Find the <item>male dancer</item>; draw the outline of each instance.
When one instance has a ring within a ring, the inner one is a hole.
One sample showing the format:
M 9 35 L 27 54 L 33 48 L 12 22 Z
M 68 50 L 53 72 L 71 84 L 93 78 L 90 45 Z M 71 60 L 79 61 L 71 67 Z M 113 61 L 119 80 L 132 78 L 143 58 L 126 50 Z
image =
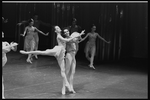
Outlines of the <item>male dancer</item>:
M 76 65 L 76 61 L 75 57 L 77 50 L 76 43 L 78 42 L 78 38 L 73 39 L 75 40 L 66 43 L 66 60 L 65 58 L 66 62 L 66 74 L 70 84 L 71 92 L 76 93 L 74 90 L 73 85 L 73 80 L 75 72 Z M 64 31 L 64 35 L 65 33 L 66 38 L 71 38 L 70 34 L 69 33 L 69 29 L 65 28 Z M 72 33 L 72 36 L 79 33 L 77 33 L 76 31 L 76 33 Z

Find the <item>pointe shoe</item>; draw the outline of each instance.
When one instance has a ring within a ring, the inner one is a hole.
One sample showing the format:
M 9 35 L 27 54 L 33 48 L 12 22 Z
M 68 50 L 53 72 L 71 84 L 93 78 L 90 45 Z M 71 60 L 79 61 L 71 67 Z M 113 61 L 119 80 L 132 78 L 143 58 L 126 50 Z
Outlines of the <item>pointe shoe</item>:
M 71 88 L 69 83 L 65 85 L 67 87 L 70 92 L 71 90 Z
M 76 93 L 73 88 L 73 86 L 69 86 L 71 87 L 71 92 Z
M 94 69 L 96 68 L 92 65 L 88 65 L 91 66 L 89 67 Z
M 26 61 L 30 63 L 32 63 L 31 60 L 27 59 Z
M 65 95 L 66 94 L 66 90 L 64 86 L 62 89 L 62 95 Z
M 27 54 L 26 51 L 22 50 L 20 50 L 20 53 L 25 54 Z
M 2 98 L 3 99 L 5 99 L 4 95 Z
M 35 58 L 38 59 L 38 57 L 39 56 L 35 55 Z
M 75 89 L 71 90 L 72 93 L 77 93 L 73 90 Z

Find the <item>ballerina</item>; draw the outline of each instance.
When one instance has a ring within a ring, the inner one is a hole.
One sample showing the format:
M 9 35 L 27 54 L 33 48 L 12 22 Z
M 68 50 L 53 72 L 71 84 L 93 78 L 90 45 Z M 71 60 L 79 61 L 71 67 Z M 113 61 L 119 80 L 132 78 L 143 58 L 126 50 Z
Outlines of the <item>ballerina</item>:
M 95 32 L 96 30 L 96 26 L 93 24 L 91 28 L 91 32 L 90 32 L 83 38 L 82 38 L 80 42 L 84 41 L 88 36 L 89 38 L 89 39 L 87 43 L 86 42 L 85 53 L 86 57 L 90 62 L 90 63 L 89 67 L 95 69 L 94 65 L 93 65 L 95 53 L 96 51 L 96 42 L 95 44 L 96 40 L 97 37 L 107 43 L 110 43 L 110 41 L 107 41 L 103 38 L 97 33 Z M 90 58 L 89 56 L 89 52 L 91 56 Z
M 34 14 L 33 18 L 34 22 L 33 26 L 37 28 L 38 30 L 42 24 L 43 25 L 49 27 L 52 25 L 48 23 L 46 23 L 44 22 L 39 19 L 39 15 L 38 14 Z M 36 31 L 35 30 L 34 36 L 33 34 L 35 41 L 35 50 L 38 50 L 39 41 L 39 37 L 38 33 L 40 32 Z M 20 25 L 19 26 L 23 24 L 25 24 L 29 21 L 23 20 L 25 21 L 22 21 L 16 25 Z M 38 58 L 38 56 L 36 55 L 34 55 L 37 60 Z
M 36 41 L 34 37 L 36 31 L 46 36 L 48 36 L 49 33 L 46 34 L 39 30 L 35 27 L 33 26 L 34 22 L 34 20 L 32 19 L 29 20 L 29 25 L 26 27 L 25 28 L 24 34 L 21 34 L 21 36 L 25 36 L 24 45 L 24 50 L 28 51 L 32 51 L 36 49 Z M 33 55 L 29 54 L 27 60 L 26 61 L 30 63 L 32 63 L 32 60 L 31 62 L 32 58 L 32 56 Z

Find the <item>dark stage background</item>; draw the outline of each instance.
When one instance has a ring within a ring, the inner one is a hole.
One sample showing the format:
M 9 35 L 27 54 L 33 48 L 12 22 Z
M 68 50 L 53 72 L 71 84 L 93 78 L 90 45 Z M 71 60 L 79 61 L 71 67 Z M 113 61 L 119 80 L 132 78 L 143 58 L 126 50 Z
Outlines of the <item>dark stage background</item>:
M 32 17 L 34 13 L 37 13 L 42 21 L 48 23 L 52 25 L 58 25 L 62 28 L 71 25 L 71 21 L 74 16 L 77 20 L 77 25 L 80 25 L 84 29 L 86 33 L 90 31 L 90 27 L 92 23 L 96 24 L 97 28 L 97 32 L 108 41 L 110 40 L 112 44 L 107 44 L 98 38 L 96 44 L 97 46 L 95 59 L 95 63 L 106 61 L 117 61 L 123 59 L 137 58 L 148 59 L 148 3 L 92 3 L 36 3 L 2 3 L 2 15 L 4 18 L 8 18 L 8 23 L 2 25 L 2 30 L 5 34 L 5 40 L 9 42 L 14 41 L 19 43 L 18 50 L 23 49 L 24 38 L 19 35 L 23 33 L 25 25 L 17 26 L 17 23 L 23 21 L 21 20 L 26 20 Z M 50 32 L 50 35 L 47 37 L 40 34 L 39 35 L 40 38 L 39 47 L 40 50 L 44 50 L 48 48 L 53 48 L 56 44 L 56 36 L 51 27 L 46 27 L 41 25 L 40 30 L 44 32 Z M 77 59 L 85 59 L 84 48 L 87 41 L 86 39 L 85 41 L 80 43 L 80 47 L 79 51 L 77 55 Z

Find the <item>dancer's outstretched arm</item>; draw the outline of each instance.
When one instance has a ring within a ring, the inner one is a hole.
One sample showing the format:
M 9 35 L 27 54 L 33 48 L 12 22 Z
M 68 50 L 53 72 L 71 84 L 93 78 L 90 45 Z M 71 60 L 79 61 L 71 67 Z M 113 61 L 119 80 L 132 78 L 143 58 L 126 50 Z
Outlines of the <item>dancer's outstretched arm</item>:
M 49 33 L 46 34 L 35 27 L 35 30 L 42 34 L 46 36 L 48 36 Z
M 81 33 L 81 34 L 78 35 L 70 38 L 69 39 L 65 38 L 64 38 L 60 35 L 58 38 L 62 40 L 62 41 L 69 42 L 73 40 L 75 38 L 77 38 L 86 33 L 83 32 L 85 31 L 84 29 Z
M 24 34 L 20 34 L 21 36 L 25 36 L 25 35 L 27 32 L 28 27 L 25 27 Z
M 110 41 L 107 41 L 103 38 L 97 33 L 96 33 L 98 37 L 102 40 L 107 43 L 110 43 Z
M 83 38 L 82 38 L 80 42 L 84 41 L 89 35 L 91 33 L 89 33 Z
M 16 24 L 19 25 L 19 26 L 23 24 L 25 24 L 29 21 L 24 20 L 19 23 Z

